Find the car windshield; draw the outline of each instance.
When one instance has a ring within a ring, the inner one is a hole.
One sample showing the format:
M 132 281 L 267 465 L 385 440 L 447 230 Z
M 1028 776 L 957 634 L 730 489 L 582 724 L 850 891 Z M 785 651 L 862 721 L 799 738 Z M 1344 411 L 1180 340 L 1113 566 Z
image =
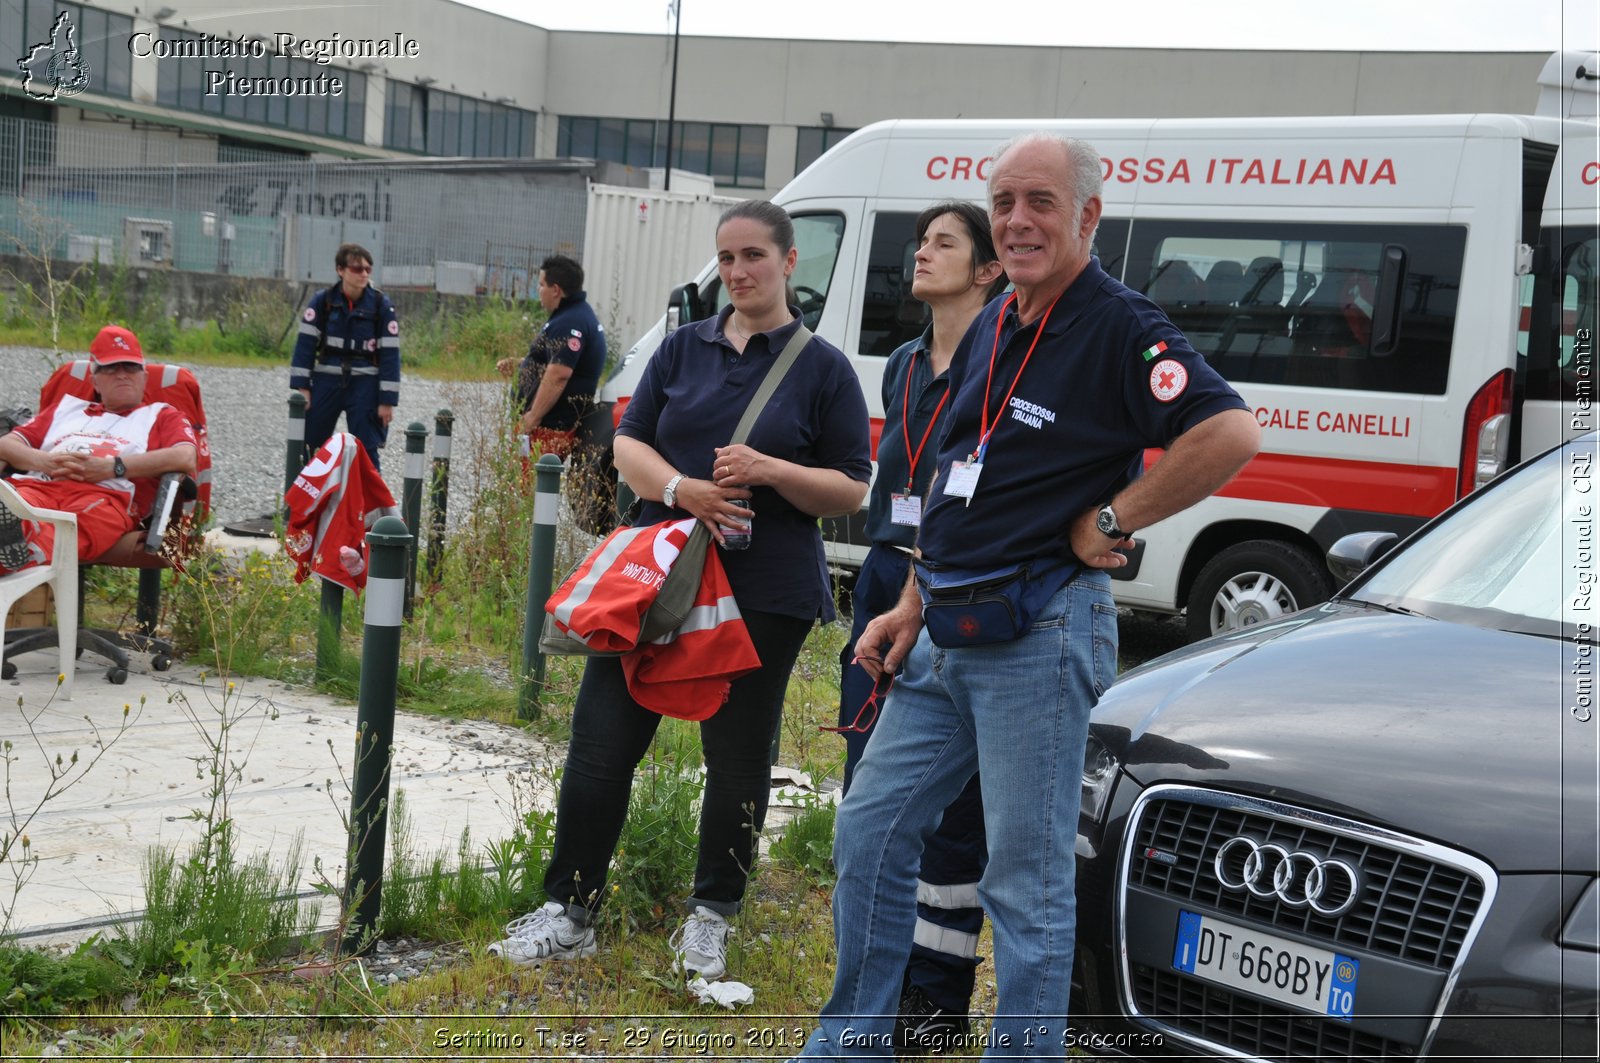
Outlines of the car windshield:
M 1454 622 L 1543 636 L 1595 640 L 1596 567 L 1595 532 L 1597 497 L 1594 485 L 1596 443 L 1592 436 L 1545 455 L 1483 492 L 1393 556 L 1348 594 L 1350 598 Z

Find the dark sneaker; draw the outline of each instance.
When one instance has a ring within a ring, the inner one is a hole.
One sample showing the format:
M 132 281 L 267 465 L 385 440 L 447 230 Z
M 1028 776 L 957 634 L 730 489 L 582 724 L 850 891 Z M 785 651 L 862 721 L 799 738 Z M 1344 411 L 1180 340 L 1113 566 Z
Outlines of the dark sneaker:
M 13 571 L 23 567 L 33 560 L 31 551 L 24 532 L 23 519 L 4 506 L 0 504 L 0 571 Z
M 549 901 L 538 910 L 513 920 L 506 928 L 507 938 L 491 945 L 487 949 L 489 955 L 499 956 L 517 965 L 538 965 L 550 960 L 562 960 L 591 956 L 598 951 L 593 927 L 578 924 L 568 916 L 566 906 L 557 901 Z
M 967 1014 L 947 1011 L 934 1005 L 919 986 L 909 984 L 902 993 L 895 1030 L 896 1056 L 921 1056 L 959 1053 L 970 1043 L 971 1023 Z

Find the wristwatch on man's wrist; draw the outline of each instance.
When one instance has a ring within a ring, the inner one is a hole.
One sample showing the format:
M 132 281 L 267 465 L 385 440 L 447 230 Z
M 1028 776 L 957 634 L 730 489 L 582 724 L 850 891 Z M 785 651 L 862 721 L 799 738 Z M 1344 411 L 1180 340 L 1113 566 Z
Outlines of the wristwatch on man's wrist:
M 1120 540 L 1126 538 L 1131 534 L 1121 529 L 1116 515 L 1110 504 L 1104 504 L 1098 511 L 1095 524 L 1102 535 Z
M 126 477 L 126 468 L 123 459 L 119 456 L 114 456 L 113 465 L 112 469 L 114 478 L 120 479 Z
M 670 508 L 676 508 L 677 503 L 676 490 L 678 486 L 685 477 L 683 473 L 677 473 L 668 481 L 663 489 L 662 500 L 665 505 Z

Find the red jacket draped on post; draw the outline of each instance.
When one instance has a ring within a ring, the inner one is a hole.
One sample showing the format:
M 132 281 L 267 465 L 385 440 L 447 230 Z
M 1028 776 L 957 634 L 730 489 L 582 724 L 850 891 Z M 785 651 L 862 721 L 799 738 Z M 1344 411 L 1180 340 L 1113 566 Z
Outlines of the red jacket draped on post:
M 761 666 L 716 551 L 709 549 L 692 610 L 679 629 L 640 647 L 637 642 L 644 618 L 694 526 L 692 518 L 642 527 L 617 529 L 569 576 L 545 605 L 558 627 L 599 652 L 619 653 L 631 696 L 645 708 L 689 721 L 711 717 L 727 699 L 731 681 Z
M 359 441 L 348 433 L 335 433 L 316 453 L 284 495 L 289 511 L 286 548 L 297 564 L 296 583 L 313 574 L 359 593 L 365 587 L 367 550 L 364 533 L 383 515 L 399 515 L 391 493 Z M 348 546 L 360 554 L 360 569 L 353 575 L 341 561 L 340 548 Z

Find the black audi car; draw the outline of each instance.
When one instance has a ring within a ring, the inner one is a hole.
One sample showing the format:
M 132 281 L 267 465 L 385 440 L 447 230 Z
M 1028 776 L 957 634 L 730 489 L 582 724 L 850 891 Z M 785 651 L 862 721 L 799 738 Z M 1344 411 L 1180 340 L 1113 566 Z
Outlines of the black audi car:
M 1600 982 L 1600 858 L 1595 694 L 1600 463 L 1594 434 L 1546 453 L 1466 498 L 1399 546 L 1379 534 L 1346 537 L 1330 553 L 1330 564 L 1354 580 L 1329 603 L 1262 626 L 1195 644 L 1130 672 L 1103 697 L 1092 718 L 1078 846 L 1078 937 L 1073 1006 L 1082 1026 L 1101 1033 L 1099 1055 L 1138 1055 L 1292 1060 L 1395 1059 L 1509 1060 L 1596 1059 Z

